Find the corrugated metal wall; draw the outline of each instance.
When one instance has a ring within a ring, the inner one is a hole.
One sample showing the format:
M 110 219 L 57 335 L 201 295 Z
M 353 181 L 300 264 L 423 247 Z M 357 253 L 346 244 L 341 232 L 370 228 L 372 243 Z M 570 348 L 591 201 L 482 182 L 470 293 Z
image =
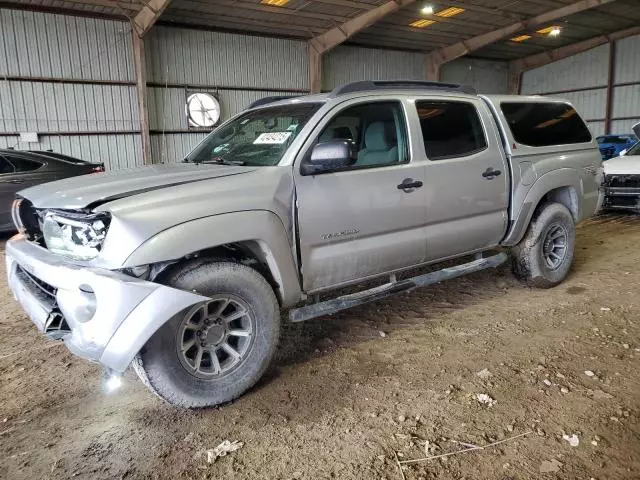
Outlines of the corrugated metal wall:
M 323 57 L 323 90 L 330 90 L 341 84 L 367 79 L 386 80 L 404 79 L 417 80 L 424 80 L 426 69 L 425 55 L 419 53 L 346 46 L 342 46 L 330 51 Z M 506 62 L 462 58 L 443 66 L 441 72 L 441 81 L 460 83 L 472 86 L 482 93 L 506 93 L 508 80 Z
M 631 85 L 618 86 L 613 89 L 612 100 L 613 109 L 612 114 L 613 119 L 611 128 L 612 132 L 631 132 L 632 126 L 640 121 L 640 35 L 618 40 L 616 44 L 615 84 L 627 83 Z M 628 117 L 620 120 L 614 120 L 622 117 Z
M 421 54 L 408 52 L 357 47 L 344 46 L 336 48 L 323 55 L 323 90 L 329 90 L 346 83 L 362 80 L 387 80 L 404 79 L 423 80 L 426 72 L 425 56 Z
M 13 147 L 17 149 L 50 149 L 89 160 L 105 162 L 109 169 L 136 165 L 140 156 L 139 125 L 131 49 L 131 31 L 128 23 L 44 13 L 0 9 L 0 148 Z M 22 132 L 37 132 L 41 140 L 37 143 L 20 143 L 18 134 Z
M 469 58 L 461 58 L 442 66 L 441 71 L 441 81 L 456 83 L 472 86 L 480 93 L 491 94 L 504 94 L 508 93 L 508 66 L 507 62 L 493 61 Z
M 608 69 L 611 45 L 605 44 L 590 50 L 524 73 L 521 90 L 523 94 L 550 94 L 568 99 L 574 104 L 582 116 L 589 121 L 590 128 L 595 135 L 605 134 L 605 121 L 607 106 L 607 95 Z M 615 46 L 611 117 L 610 133 L 630 133 L 632 125 L 640 121 L 640 35 L 616 41 Z
M 536 69 L 525 72 L 522 81 L 522 93 L 531 93 L 550 92 L 606 85 L 608 66 L 609 45 L 605 44 L 559 61 L 551 63 Z
M 308 69 L 306 44 L 300 41 L 177 28 L 155 27 L 145 38 L 147 53 L 147 73 L 149 82 L 176 84 L 265 88 L 276 88 L 300 90 L 308 88 Z
M 255 100 L 269 95 L 299 95 L 308 89 L 308 65 L 306 43 L 300 41 L 177 28 L 155 27 L 145 39 L 149 87 L 150 125 L 152 132 L 152 151 L 155 161 L 180 161 L 188 151 L 203 138 L 204 132 L 189 128 L 185 110 L 186 99 L 189 94 L 197 92 L 212 92 L 220 102 L 223 120 L 233 116 Z

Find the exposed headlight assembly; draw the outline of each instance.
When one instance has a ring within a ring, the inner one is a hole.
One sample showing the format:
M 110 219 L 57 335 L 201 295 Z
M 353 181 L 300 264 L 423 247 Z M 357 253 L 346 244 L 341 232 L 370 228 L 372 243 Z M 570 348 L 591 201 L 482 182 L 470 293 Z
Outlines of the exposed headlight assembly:
M 49 211 L 45 213 L 42 228 L 44 238 L 47 248 L 52 252 L 78 259 L 87 260 L 95 258 L 99 253 L 106 236 L 110 217 L 106 213 L 88 214 L 72 214 L 68 216 L 63 213 Z

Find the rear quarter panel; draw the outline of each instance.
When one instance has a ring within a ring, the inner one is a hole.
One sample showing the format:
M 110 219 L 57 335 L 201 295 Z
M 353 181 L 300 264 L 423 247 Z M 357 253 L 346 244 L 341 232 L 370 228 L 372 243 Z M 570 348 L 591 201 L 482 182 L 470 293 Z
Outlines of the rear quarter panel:
M 602 162 L 598 145 L 593 134 L 590 142 L 539 147 L 533 147 L 519 143 L 514 139 L 507 121 L 500 108 L 500 102 L 559 102 L 571 105 L 567 100 L 553 98 L 509 96 L 484 96 L 499 123 L 505 145 L 505 150 L 509 159 L 511 172 L 510 228 L 502 243 L 506 245 L 512 245 L 519 242 L 524 235 L 537 206 L 544 196 L 553 190 L 564 187 L 572 188 L 571 209 L 576 223 L 593 215 L 597 210 L 602 178 Z

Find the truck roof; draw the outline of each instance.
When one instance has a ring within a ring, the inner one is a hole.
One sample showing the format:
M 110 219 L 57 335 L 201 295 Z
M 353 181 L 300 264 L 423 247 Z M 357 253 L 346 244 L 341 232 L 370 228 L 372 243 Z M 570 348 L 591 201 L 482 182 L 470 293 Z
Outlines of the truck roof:
M 262 98 L 250 104 L 247 109 L 262 107 L 267 105 L 271 106 L 286 105 L 298 103 L 324 103 L 331 99 L 356 97 L 364 94 L 392 92 L 402 94 L 410 94 L 418 91 L 432 93 L 452 93 L 473 96 L 477 96 L 476 90 L 471 87 L 458 84 L 428 81 L 402 80 L 374 80 L 353 82 L 337 87 L 330 92 L 319 94 L 296 96 L 275 96 Z
M 463 85 L 439 82 L 404 80 L 396 80 L 388 81 L 362 81 L 349 83 L 335 88 L 330 92 L 317 94 L 293 96 L 272 96 L 259 99 L 249 105 L 246 109 L 258 108 L 266 106 L 277 106 L 304 103 L 325 103 L 330 100 L 339 99 L 346 99 L 376 93 L 390 93 L 408 95 L 416 92 L 447 96 L 452 94 L 464 97 L 483 97 L 495 105 L 505 102 L 521 101 L 530 102 L 558 102 L 571 103 L 566 99 L 559 97 L 554 97 L 534 95 L 510 95 L 498 94 L 478 95 L 475 89 Z

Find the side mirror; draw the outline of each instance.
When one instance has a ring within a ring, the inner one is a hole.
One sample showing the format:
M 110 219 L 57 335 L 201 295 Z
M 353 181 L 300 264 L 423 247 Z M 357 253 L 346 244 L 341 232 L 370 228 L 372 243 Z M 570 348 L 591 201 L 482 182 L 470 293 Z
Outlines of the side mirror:
M 345 168 L 355 163 L 356 159 L 352 142 L 347 140 L 333 140 L 316 144 L 312 150 L 310 155 L 304 160 L 301 166 L 301 175 L 313 175 L 339 169 Z

